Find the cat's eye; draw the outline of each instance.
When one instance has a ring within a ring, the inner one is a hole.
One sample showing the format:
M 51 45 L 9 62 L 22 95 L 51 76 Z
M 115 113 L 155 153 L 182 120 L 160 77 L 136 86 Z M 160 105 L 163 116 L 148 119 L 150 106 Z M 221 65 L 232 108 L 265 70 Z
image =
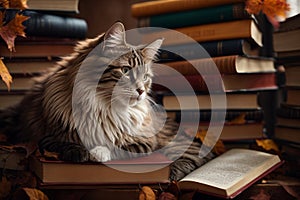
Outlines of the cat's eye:
M 121 68 L 122 72 L 122 73 L 126 74 L 131 70 L 130 67 L 126 66 L 125 66 Z
M 148 75 L 146 73 L 143 77 L 143 79 L 145 82 L 148 78 Z

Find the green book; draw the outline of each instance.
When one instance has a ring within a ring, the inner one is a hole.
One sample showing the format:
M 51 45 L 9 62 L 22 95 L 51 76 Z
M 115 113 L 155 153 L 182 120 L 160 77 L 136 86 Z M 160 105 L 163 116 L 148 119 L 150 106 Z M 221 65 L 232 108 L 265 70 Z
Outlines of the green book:
M 245 4 L 236 4 L 224 5 L 215 7 L 203 8 L 199 9 L 180 12 L 170 13 L 158 15 L 150 16 L 142 18 L 138 18 L 138 27 L 155 27 L 174 28 L 190 26 L 204 24 L 222 22 L 241 19 L 246 19 L 252 17 L 245 11 Z

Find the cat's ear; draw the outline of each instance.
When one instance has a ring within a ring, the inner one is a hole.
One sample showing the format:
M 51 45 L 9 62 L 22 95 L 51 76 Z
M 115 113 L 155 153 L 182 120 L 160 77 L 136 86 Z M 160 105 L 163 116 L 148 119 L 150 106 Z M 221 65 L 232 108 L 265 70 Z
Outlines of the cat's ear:
M 163 40 L 164 39 L 158 39 L 153 42 L 149 44 L 145 47 L 142 49 L 142 53 L 144 57 L 145 60 L 149 62 L 150 61 L 152 61 L 156 59 L 156 56 L 158 52 L 160 47 L 161 47 Z
M 125 30 L 124 26 L 121 22 L 117 22 L 111 26 L 106 32 L 104 36 L 104 47 L 113 48 L 117 46 L 124 45 L 126 44 L 125 39 Z

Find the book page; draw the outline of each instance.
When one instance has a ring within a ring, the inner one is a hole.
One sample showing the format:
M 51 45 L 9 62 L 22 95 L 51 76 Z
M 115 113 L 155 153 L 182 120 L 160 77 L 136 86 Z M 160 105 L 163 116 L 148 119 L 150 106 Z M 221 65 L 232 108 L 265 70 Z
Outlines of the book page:
M 192 181 L 197 182 L 219 188 L 227 189 L 234 185 L 245 177 L 248 173 L 259 168 L 265 164 L 270 159 L 274 158 L 274 155 L 256 151 L 244 149 L 233 149 L 212 160 L 188 175 L 180 181 Z M 260 174 L 259 170 L 256 171 Z

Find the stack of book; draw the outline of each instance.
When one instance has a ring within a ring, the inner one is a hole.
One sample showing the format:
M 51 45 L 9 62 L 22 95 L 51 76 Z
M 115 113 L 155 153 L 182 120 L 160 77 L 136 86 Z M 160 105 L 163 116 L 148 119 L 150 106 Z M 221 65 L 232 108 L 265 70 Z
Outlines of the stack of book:
M 31 1 L 28 2 L 28 9 L 22 10 L 0 8 L 5 14 L 5 21 L 7 22 L 14 18 L 17 13 L 28 17 L 30 18 L 22 23 L 25 27 L 26 38 L 18 37 L 15 42 L 15 49 L 11 52 L 9 51 L 4 41 L 0 41 L 0 55 L 12 76 L 13 80 L 9 92 L 6 85 L 1 80 L 0 85 L 0 109 L 13 105 L 20 101 L 25 93 L 26 93 L 33 83 L 33 77 L 39 75 L 55 65 L 53 64 L 62 57 L 71 53 L 78 40 L 82 40 L 86 37 L 87 29 L 87 24 L 85 20 L 78 18 L 78 0 L 71 1 L 59 1 L 56 3 L 45 1 L 44 3 Z
M 300 81 L 300 43 L 299 39 L 300 27 L 300 13 L 294 16 L 281 23 L 278 31 L 274 32 L 274 49 L 278 55 L 276 57 L 278 65 L 284 66 L 285 72 L 285 82 L 283 85 L 283 90 L 284 94 L 282 99 L 280 102 L 276 118 L 277 120 L 277 125 L 275 129 L 275 138 L 279 140 L 283 149 L 286 153 L 287 159 L 294 163 L 294 170 L 291 170 L 294 175 L 300 176 L 299 165 L 300 167 L 300 160 L 297 155 L 299 155 L 300 151 Z M 298 169 L 295 170 L 296 165 Z
M 274 58 L 272 52 L 272 43 L 271 39 L 272 29 L 264 15 L 253 16 L 248 14 L 245 9 L 245 0 L 217 0 L 209 1 L 175 0 L 169 1 L 163 0 L 134 3 L 131 8 L 132 16 L 138 20 L 138 27 L 161 27 L 166 28 L 156 31 L 144 31 L 142 37 L 145 42 L 158 38 L 164 38 L 155 78 L 153 83 L 171 83 L 172 90 L 161 84 L 154 84 L 153 90 L 161 96 L 161 102 L 169 115 L 181 119 L 181 123 L 187 124 L 198 117 L 194 116 L 200 115 L 199 128 L 205 131 L 209 125 L 218 126 L 221 115 L 225 113 L 225 125 L 219 138 L 225 142 L 237 142 L 254 141 L 254 139 L 265 137 L 264 128 L 265 118 L 262 107 L 258 100 L 260 95 L 265 91 L 273 91 L 277 89 L 275 78 Z M 226 108 L 213 105 L 212 98 L 218 99 L 222 94 L 226 94 Z M 187 35 L 203 48 L 207 53 L 201 53 L 198 46 L 173 31 Z M 186 85 L 184 85 L 180 76 L 191 85 L 194 94 L 188 94 Z M 170 71 L 165 68 L 175 69 L 180 75 L 170 75 Z M 210 121 L 213 114 L 216 121 Z M 198 102 L 193 102 L 195 94 Z M 242 120 L 233 120 L 238 117 Z M 175 52 L 181 52 L 178 56 Z M 174 93 L 173 89 L 177 92 L 175 96 Z

